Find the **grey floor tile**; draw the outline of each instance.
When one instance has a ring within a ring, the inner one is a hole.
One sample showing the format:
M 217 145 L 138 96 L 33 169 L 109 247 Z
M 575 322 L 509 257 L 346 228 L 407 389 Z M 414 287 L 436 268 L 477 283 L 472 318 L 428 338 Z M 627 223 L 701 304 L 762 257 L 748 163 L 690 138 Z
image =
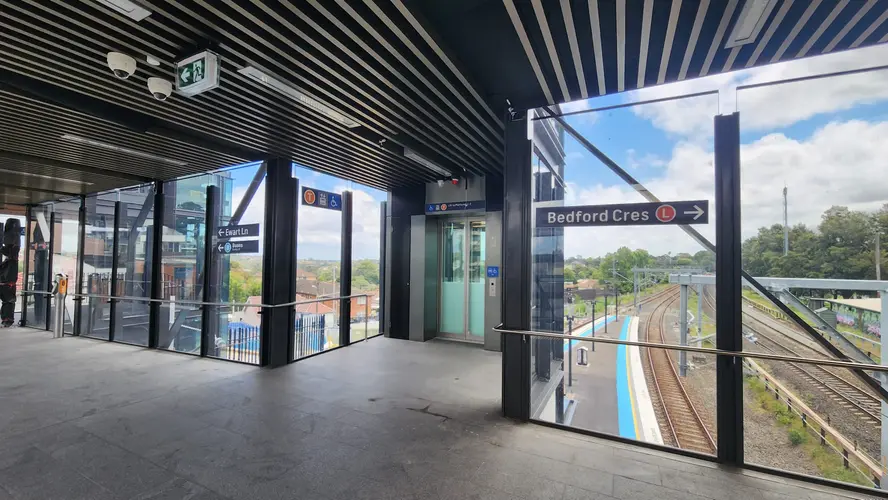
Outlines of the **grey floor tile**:
M 176 478 L 160 485 L 150 490 L 132 497 L 128 500 L 226 500 L 226 498 L 201 486 L 188 481 L 182 478 Z
M 471 477 L 474 483 L 512 494 L 516 496 L 530 500 L 561 500 L 565 491 L 565 484 L 528 473 L 505 473 L 487 470 L 483 466 Z
M 712 500 L 711 498 L 692 494 L 685 491 L 679 491 L 637 480 L 616 476 L 614 480 L 613 497 L 623 500 L 649 500 L 653 499 L 660 500 Z
M 564 493 L 563 500 L 616 500 L 616 498 L 611 496 L 579 488 L 570 485 L 566 485 Z
M 135 454 L 88 434 L 79 441 L 57 449 L 51 453 L 52 457 L 112 492 L 115 498 L 128 498 L 152 490 L 175 479 L 175 474 L 158 466 Z
M 97 484 L 36 448 L 32 448 L 18 455 L 15 462 L 0 470 L 0 487 L 16 500 L 40 500 L 55 499 L 78 500 L 111 500 L 115 498 L 112 492 Z
M 843 491 L 822 490 L 802 483 L 592 437 L 504 419 L 499 415 L 501 365 L 499 355 L 461 344 L 438 342 L 419 343 L 377 339 L 278 369 L 267 370 L 82 339 L 54 340 L 15 329 L 0 329 L 0 498 L 153 500 L 292 499 L 529 500 L 539 498 L 605 500 L 638 498 L 662 500 L 734 499 L 755 500 L 858 498 Z

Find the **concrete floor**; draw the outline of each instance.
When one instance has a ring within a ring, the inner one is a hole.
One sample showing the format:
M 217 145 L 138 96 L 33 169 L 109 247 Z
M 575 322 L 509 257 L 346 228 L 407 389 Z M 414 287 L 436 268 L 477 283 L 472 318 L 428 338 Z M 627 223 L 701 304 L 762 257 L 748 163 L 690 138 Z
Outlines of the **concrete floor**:
M 50 339 L 48 333 L 21 329 L 0 330 L 0 499 L 194 499 L 566 499 L 815 499 L 840 498 L 843 494 L 753 472 L 723 469 L 708 463 L 528 424 L 516 424 L 499 417 L 501 367 L 498 354 L 465 345 L 436 341 L 423 344 L 378 338 L 273 371 L 79 338 Z

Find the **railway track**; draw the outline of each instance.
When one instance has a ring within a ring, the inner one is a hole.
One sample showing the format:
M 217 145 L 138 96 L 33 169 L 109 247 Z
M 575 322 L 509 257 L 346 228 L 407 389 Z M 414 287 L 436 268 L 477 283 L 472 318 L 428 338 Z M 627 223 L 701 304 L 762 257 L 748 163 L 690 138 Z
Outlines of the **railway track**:
M 843 377 L 831 369 L 815 365 L 792 363 L 787 362 L 788 367 L 801 378 L 826 396 L 858 417 L 862 418 L 875 427 L 879 427 L 881 422 L 881 404 L 878 398 Z M 743 324 L 745 328 L 755 333 L 758 339 L 757 345 L 768 353 L 798 356 L 797 352 L 778 339 L 784 336 L 781 332 L 768 324 L 758 319 L 752 314 L 743 312 L 744 319 Z M 704 301 L 711 310 L 715 310 L 708 293 L 703 293 Z
M 710 454 L 716 452 L 716 446 L 714 440 L 699 415 L 678 375 L 672 358 L 667 349 L 653 349 L 646 349 L 654 386 L 657 396 L 661 403 L 666 423 L 667 434 L 678 448 Z M 659 297 L 663 299 L 657 303 L 646 324 L 645 330 L 647 341 L 666 343 L 664 332 L 665 312 L 677 299 L 676 289 L 671 289 Z

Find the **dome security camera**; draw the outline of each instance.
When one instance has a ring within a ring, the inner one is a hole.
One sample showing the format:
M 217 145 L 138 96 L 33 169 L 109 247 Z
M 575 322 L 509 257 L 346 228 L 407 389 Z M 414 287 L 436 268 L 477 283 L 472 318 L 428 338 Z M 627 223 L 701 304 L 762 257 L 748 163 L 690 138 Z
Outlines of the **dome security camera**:
M 107 64 L 117 78 L 124 80 L 136 72 L 137 61 L 131 56 L 118 52 L 109 52 L 107 56 Z
M 169 81 L 162 78 L 152 77 L 148 79 L 147 84 L 149 90 L 154 98 L 159 101 L 164 101 L 172 94 L 172 83 Z

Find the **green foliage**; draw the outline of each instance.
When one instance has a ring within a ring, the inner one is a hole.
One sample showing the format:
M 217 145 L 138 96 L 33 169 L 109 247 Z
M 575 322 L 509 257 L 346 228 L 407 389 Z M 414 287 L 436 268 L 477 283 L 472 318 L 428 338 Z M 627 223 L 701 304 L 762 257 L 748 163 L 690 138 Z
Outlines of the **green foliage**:
M 580 316 L 585 316 L 587 310 L 585 302 L 581 301 L 578 302 L 580 303 L 575 304 L 574 309 L 574 311 L 575 315 Z
M 873 263 L 873 254 L 875 235 L 888 233 L 888 203 L 875 213 L 850 210 L 846 207 L 834 206 L 822 213 L 821 222 L 815 230 L 799 224 L 789 229 L 789 253 L 783 256 L 783 226 L 778 224 L 765 228 L 760 228 L 756 235 L 743 242 L 742 251 L 744 269 L 755 276 L 795 277 L 808 278 L 875 279 L 875 267 Z
M 807 434 L 797 429 L 793 429 L 789 431 L 788 435 L 790 443 L 794 446 L 797 446 L 805 442 L 807 438 Z
M 577 280 L 577 276 L 573 269 L 567 266 L 564 270 L 564 281 L 570 283 L 575 283 Z

